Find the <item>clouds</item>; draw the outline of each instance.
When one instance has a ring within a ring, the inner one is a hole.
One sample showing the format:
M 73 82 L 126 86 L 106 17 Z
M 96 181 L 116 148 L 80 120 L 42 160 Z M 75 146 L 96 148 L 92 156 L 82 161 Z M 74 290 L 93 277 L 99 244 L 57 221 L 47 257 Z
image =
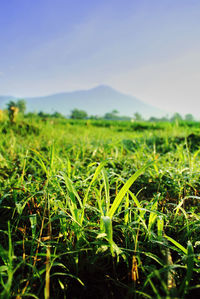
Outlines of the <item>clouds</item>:
M 177 111 L 183 114 L 190 113 L 188 112 L 194 113 L 198 118 L 199 116 L 200 100 L 199 102 L 200 94 L 200 89 L 199 85 L 200 79 L 200 59 L 199 50 L 191 51 L 180 56 L 162 63 L 153 63 L 122 74 L 120 76 L 116 75 L 110 78 L 110 84 L 118 86 L 121 90 L 125 91 L 138 97 L 161 108 L 174 112 Z

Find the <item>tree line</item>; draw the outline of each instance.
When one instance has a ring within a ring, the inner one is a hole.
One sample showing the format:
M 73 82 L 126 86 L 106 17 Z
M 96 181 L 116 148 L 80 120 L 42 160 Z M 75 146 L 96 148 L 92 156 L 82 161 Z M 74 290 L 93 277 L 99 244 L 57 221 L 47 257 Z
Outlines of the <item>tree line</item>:
M 97 115 L 89 115 L 86 111 L 79 109 L 76 108 L 71 111 L 69 118 L 74 119 L 95 119 L 116 120 L 139 121 L 145 121 L 144 117 L 138 112 L 134 112 L 133 117 L 125 116 L 121 116 L 117 110 L 113 110 L 110 112 L 104 113 L 106 114 L 102 117 L 101 117 Z M 41 111 L 38 113 L 34 113 L 30 112 L 25 115 L 26 109 L 26 102 L 24 99 L 20 99 L 17 101 L 10 101 L 10 102 L 6 104 L 9 117 L 12 122 L 15 121 L 16 115 L 17 117 L 18 112 L 28 117 L 38 115 L 39 117 L 46 118 L 50 117 L 57 118 L 65 118 L 67 117 L 58 112 L 55 112 L 51 114 Z M 164 122 L 183 121 L 195 121 L 195 119 L 193 115 L 189 113 L 182 117 L 179 113 L 175 112 L 172 117 L 165 116 L 160 118 L 151 116 L 147 121 L 154 122 L 160 122 L 160 121 Z

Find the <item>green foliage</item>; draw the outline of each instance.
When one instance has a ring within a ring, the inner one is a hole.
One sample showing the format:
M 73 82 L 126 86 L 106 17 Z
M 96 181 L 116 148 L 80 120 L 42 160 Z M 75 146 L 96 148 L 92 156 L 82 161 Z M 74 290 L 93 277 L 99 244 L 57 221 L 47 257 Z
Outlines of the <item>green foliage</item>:
M 53 114 L 46 113 L 42 111 L 41 110 L 38 114 L 38 116 L 44 119 L 50 118 L 63 119 L 65 118 L 61 113 L 57 112 L 51 113 Z M 35 116 L 35 114 L 33 113 L 28 113 L 27 117 L 28 116 Z
M 175 113 L 174 114 L 171 118 L 171 121 L 181 121 L 182 120 L 182 116 L 178 113 L 177 112 Z
M 199 123 L 191 122 L 165 123 L 133 122 L 101 120 L 67 119 L 57 116 L 44 118 L 35 114 L 26 116 L 26 122 L 17 122 L 16 124 L 0 123 L 0 211 L 1 215 L 0 230 L 0 298 L 45 298 L 75 298 L 179 298 L 198 297 L 199 288 L 200 262 L 199 258 L 200 184 L 199 164 L 200 160 L 200 134 Z
M 104 115 L 103 119 L 108 120 L 130 120 L 131 118 L 126 116 L 122 116 L 118 114 L 120 113 L 116 110 L 111 111 L 113 112 L 109 112 Z
M 11 102 L 7 103 L 8 115 L 11 122 L 11 123 L 15 123 L 16 121 L 17 115 L 19 111 L 21 114 L 25 114 L 24 113 L 26 109 L 26 104 L 25 100 L 21 99 L 21 100 L 16 101 L 18 102 L 10 101 Z
M 137 121 L 142 121 L 143 119 L 142 120 L 142 115 L 140 113 L 136 112 L 135 114 L 134 112 L 134 120 Z
M 87 117 L 88 116 L 86 111 L 77 109 L 73 109 L 71 113 L 70 118 L 75 119 L 86 119 Z
M 19 113 L 20 111 L 23 115 L 25 113 L 26 109 L 26 101 L 23 99 L 21 99 L 17 101 L 16 105 L 19 109 Z
M 164 116 L 160 118 L 156 117 L 150 117 L 149 120 L 151 122 L 166 122 L 170 121 L 168 117 L 169 116 Z
M 17 103 L 13 101 L 9 101 L 11 102 L 7 103 L 7 107 L 8 111 L 9 111 L 11 107 L 17 107 Z
M 16 118 L 18 113 L 19 108 L 17 107 L 17 103 L 16 103 L 12 101 L 11 101 L 7 104 L 8 114 L 9 118 L 11 123 L 12 123 L 16 122 Z
M 7 103 L 7 108 L 9 112 L 11 109 L 11 107 L 17 107 L 22 114 L 24 114 L 26 109 L 26 101 L 24 99 L 19 99 L 17 102 L 13 101 L 9 101 L 11 102 Z
M 185 116 L 185 120 L 188 121 L 194 121 L 195 120 L 193 115 L 191 114 L 186 114 Z
M 60 113 L 58 112 L 54 112 L 52 115 L 52 117 L 57 118 L 64 118 L 64 116 Z

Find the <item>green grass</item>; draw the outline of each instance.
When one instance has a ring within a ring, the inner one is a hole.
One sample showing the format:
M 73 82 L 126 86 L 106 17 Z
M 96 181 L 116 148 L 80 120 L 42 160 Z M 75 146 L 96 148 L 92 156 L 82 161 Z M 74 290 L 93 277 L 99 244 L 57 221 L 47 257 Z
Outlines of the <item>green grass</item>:
M 82 121 L 59 119 L 50 119 L 44 120 L 36 117 L 31 119 L 27 118 L 12 125 L 6 122 L 0 122 L 0 213 L 1 217 L 0 228 L 0 298 L 170 298 L 188 298 L 200 294 L 199 284 L 200 248 L 199 234 L 200 212 L 200 129 L 198 123 L 139 123 L 108 121 Z

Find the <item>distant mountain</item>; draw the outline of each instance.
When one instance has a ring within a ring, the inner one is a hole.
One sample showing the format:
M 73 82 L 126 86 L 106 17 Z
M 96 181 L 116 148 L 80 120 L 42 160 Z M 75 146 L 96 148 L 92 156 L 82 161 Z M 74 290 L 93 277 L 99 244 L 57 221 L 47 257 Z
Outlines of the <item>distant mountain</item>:
M 54 94 L 46 96 L 38 97 L 29 97 L 25 98 L 27 105 L 27 111 L 37 112 L 42 111 L 48 113 L 52 113 L 56 111 L 61 113 L 64 115 L 69 116 L 72 110 L 76 108 L 84 110 L 90 115 L 96 115 L 103 116 L 104 114 L 113 110 L 118 110 L 120 115 L 129 116 L 133 116 L 134 112 L 139 112 L 145 117 L 155 116 L 159 117 L 165 115 L 166 111 L 157 108 L 145 103 L 133 96 L 127 95 L 120 92 L 108 86 L 101 85 L 94 88 L 88 90 L 84 90 Z M 0 107 L 4 109 L 6 103 L 11 100 L 16 100 L 15 97 L 4 96 L 0 96 Z

